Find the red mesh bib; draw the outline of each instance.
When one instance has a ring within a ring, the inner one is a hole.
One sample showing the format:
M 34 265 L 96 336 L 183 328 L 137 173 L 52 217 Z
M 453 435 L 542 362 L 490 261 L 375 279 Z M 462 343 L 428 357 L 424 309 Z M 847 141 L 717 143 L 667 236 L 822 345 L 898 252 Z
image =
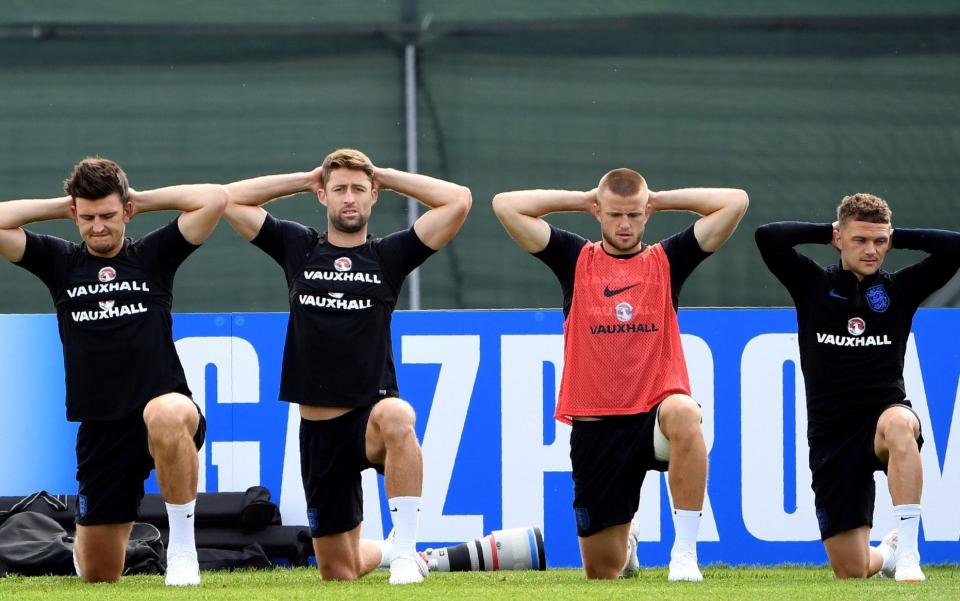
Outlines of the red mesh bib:
M 661 244 L 657 244 L 628 259 L 618 259 L 606 254 L 598 242 L 585 245 L 577 260 L 572 305 L 564 325 L 564 367 L 555 418 L 569 424 L 571 417 L 637 414 L 647 412 L 666 397 L 675 393 L 691 394 L 675 311 L 672 305 L 669 261 Z

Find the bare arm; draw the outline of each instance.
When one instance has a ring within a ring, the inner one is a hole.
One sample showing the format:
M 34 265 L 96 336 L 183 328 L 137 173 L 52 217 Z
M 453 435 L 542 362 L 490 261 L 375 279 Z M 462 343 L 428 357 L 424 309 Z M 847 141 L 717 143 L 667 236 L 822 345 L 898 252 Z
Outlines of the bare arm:
M 713 252 L 720 248 L 733 233 L 746 211 L 749 201 L 746 191 L 738 189 L 714 188 L 691 188 L 657 192 L 651 191 L 649 199 L 654 211 L 691 211 L 702 216 L 694 225 L 694 233 L 701 249 L 707 252 Z
M 17 200 L 0 203 L 0 254 L 12 262 L 19 262 L 23 257 L 26 244 L 26 233 L 21 229 L 23 225 L 35 222 L 57 219 L 72 219 L 70 208 L 72 204 L 71 197 L 65 197 L 42 199 Z
M 530 190 L 499 193 L 493 199 L 493 210 L 510 236 L 527 252 L 534 253 L 542 251 L 549 244 L 550 232 L 549 224 L 541 218 L 545 215 L 556 212 L 592 212 L 596 197 L 596 189 L 588 191 L 540 190 Z
M 161 210 L 178 210 L 183 212 L 178 219 L 178 226 L 185 239 L 192 244 L 198 245 L 203 243 L 214 230 L 224 210 L 227 200 L 227 193 L 223 186 L 212 184 L 196 184 L 192 185 L 177 185 L 144 191 L 130 190 L 130 199 L 133 205 L 133 214 Z
M 320 188 L 322 176 L 320 166 L 312 171 L 306 172 L 263 176 L 231 183 L 225 186 L 229 196 L 225 217 L 235 231 L 247 240 L 252 240 L 257 236 L 268 214 L 261 206 L 271 201 L 298 193 L 311 191 L 315 194 Z
M 375 180 L 378 186 L 415 199 L 429 207 L 428 211 L 417 219 L 413 229 L 424 244 L 434 250 L 438 250 L 447 244 L 461 228 L 471 207 L 472 197 L 470 190 L 457 184 L 420 174 L 414 174 L 393 169 L 374 167 Z

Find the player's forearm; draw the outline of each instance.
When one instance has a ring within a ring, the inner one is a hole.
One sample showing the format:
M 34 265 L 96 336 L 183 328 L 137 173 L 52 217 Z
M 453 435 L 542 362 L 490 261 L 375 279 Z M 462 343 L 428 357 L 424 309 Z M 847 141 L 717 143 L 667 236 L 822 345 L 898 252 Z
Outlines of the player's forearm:
M 722 210 L 743 213 L 748 203 L 748 197 L 745 191 L 740 189 L 716 188 L 687 188 L 664 191 L 651 191 L 649 201 L 655 211 L 688 211 L 696 213 L 702 216 L 707 216 Z
M 493 207 L 496 214 L 501 217 L 510 213 L 514 213 L 528 217 L 540 217 L 557 212 L 587 212 L 592 208 L 595 197 L 591 192 L 560 190 L 523 190 L 496 194 L 493 200 Z
M 946 230 L 929 229 L 895 228 L 892 237 L 892 244 L 894 248 L 924 251 L 933 254 L 939 254 L 950 255 L 960 258 L 960 233 Z
M 57 219 L 72 219 L 70 209 L 73 201 L 69 196 L 59 197 L 60 198 L 15 200 L 0 203 L 0 229 L 14 229 L 35 222 Z
M 469 208 L 471 201 L 471 193 L 469 189 L 461 185 L 421 174 L 415 174 L 388 168 L 374 168 L 374 174 L 376 182 L 381 188 L 391 190 L 399 194 L 414 198 L 432 209 L 446 206 L 459 205 Z
M 755 233 L 756 242 L 762 253 L 769 249 L 784 248 L 790 248 L 802 244 L 830 244 L 833 234 L 833 225 L 828 223 L 789 222 L 776 222 L 760 226 Z
M 231 204 L 250 206 L 259 206 L 271 201 L 288 196 L 313 190 L 314 178 L 310 172 L 295 173 L 263 176 L 239 181 L 228 184 L 225 187 L 229 195 L 229 200 Z
M 133 203 L 137 213 L 164 210 L 178 210 L 184 212 L 191 212 L 207 208 L 221 206 L 226 202 L 227 192 L 223 186 L 215 184 L 194 184 L 192 185 L 179 185 L 160 188 L 144 191 L 131 190 L 130 198 Z

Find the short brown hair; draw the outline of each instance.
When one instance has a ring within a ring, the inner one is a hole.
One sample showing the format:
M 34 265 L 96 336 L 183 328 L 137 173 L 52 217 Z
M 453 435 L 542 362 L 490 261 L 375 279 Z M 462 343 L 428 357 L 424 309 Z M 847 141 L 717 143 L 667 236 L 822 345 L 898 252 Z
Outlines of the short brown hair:
M 340 148 L 326 156 L 322 164 L 322 174 L 324 185 L 329 181 L 330 174 L 337 169 L 346 169 L 363 171 L 373 184 L 374 180 L 373 166 L 371 161 L 365 154 L 358 150 L 349 148 Z
M 647 184 L 642 175 L 632 169 L 624 168 L 619 168 L 607 172 L 601 179 L 598 185 L 598 192 L 608 190 L 617 196 L 626 197 L 644 193 L 647 188 Z
M 106 197 L 115 192 L 119 194 L 123 203 L 129 202 L 129 186 L 127 176 L 121 167 L 114 161 L 99 157 L 87 157 L 73 167 L 72 172 L 64 182 L 64 190 L 75 202 L 78 197 L 91 200 L 97 200 Z
M 837 209 L 838 222 L 842 224 L 849 220 L 861 221 L 880 224 L 891 224 L 892 213 L 886 201 L 874 195 L 867 193 L 857 193 L 843 198 Z

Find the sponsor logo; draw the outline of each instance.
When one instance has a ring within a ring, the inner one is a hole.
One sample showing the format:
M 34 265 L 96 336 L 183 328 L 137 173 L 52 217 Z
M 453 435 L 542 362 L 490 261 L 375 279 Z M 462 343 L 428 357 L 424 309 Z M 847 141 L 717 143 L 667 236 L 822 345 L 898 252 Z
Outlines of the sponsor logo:
M 889 307 L 890 303 L 890 299 L 882 284 L 877 284 L 867 289 L 865 294 L 869 307 L 874 311 L 878 313 L 884 313 Z
M 104 294 L 127 291 L 151 292 L 146 282 L 127 281 L 96 284 L 82 285 L 67 289 L 68 298 L 73 298 L 95 294 Z
M 611 297 L 619 294 L 639 285 L 638 283 L 621 288 L 615 289 L 610 289 L 609 286 L 606 286 L 603 292 L 605 297 Z
M 340 281 L 348 281 L 381 284 L 381 281 L 377 273 L 353 272 L 338 272 L 311 270 L 304 270 L 304 279 L 309 280 Z
M 865 331 L 865 322 L 862 318 L 854 317 L 848 320 L 847 327 L 849 333 L 855 336 L 861 336 Z
M 315 508 L 308 508 L 307 511 L 308 524 L 311 531 L 316 531 L 318 528 L 318 510 Z
M 109 266 L 105 266 L 99 270 L 98 276 L 99 282 L 108 282 L 113 281 L 116 277 L 116 271 L 113 267 Z
M 633 333 L 652 333 L 660 331 L 654 322 L 647 324 L 616 324 L 589 326 L 591 334 L 595 335 L 610 334 Z
M 837 346 L 850 347 L 880 346 L 893 345 L 888 335 L 878 336 L 841 336 L 832 334 L 816 333 L 818 343 Z
M 334 267 L 337 272 L 346 272 L 352 270 L 352 262 L 350 258 L 346 257 L 341 257 L 336 259 L 334 263 Z
M 633 306 L 626 302 L 622 302 L 617 304 L 615 308 L 615 313 L 616 317 L 619 321 L 624 322 L 628 321 L 633 318 L 634 312 Z
M 842 300 L 848 300 L 848 297 L 839 294 L 835 289 L 831 289 L 828 294 L 830 297 Z
M 77 512 L 80 517 L 84 517 L 87 513 L 88 509 L 88 501 L 86 495 L 77 495 Z
M 371 299 L 353 299 L 347 300 L 340 298 L 333 298 L 326 296 L 321 296 L 305 294 L 299 294 L 299 301 L 301 305 L 322 308 L 326 308 L 340 310 L 363 310 L 373 308 L 373 303 Z
M 138 303 L 123 305 L 118 307 L 114 305 L 114 301 L 103 301 L 99 303 L 101 310 L 94 310 L 72 311 L 71 316 L 74 322 L 80 322 L 95 321 L 138 314 L 147 312 L 148 310 L 142 303 Z

